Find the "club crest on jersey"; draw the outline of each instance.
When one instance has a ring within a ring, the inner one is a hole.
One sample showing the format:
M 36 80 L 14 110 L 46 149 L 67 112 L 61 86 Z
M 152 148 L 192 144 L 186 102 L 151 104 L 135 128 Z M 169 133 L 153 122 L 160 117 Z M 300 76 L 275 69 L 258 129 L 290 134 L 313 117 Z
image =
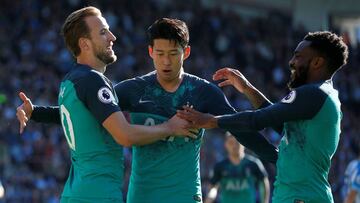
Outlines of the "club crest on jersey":
M 283 103 L 291 103 L 295 100 L 296 96 L 296 91 L 294 90 L 292 91 L 280 101 Z
M 103 87 L 99 89 L 98 93 L 98 97 L 101 102 L 107 104 L 113 102 L 115 102 L 115 99 L 111 91 L 108 87 Z

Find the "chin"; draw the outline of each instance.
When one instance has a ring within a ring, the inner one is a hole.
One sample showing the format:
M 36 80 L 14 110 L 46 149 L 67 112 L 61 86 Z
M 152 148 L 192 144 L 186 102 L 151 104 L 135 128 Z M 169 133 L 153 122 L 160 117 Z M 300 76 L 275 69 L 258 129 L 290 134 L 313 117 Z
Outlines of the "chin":
M 113 55 L 109 57 L 106 61 L 107 63 L 106 64 L 108 65 L 113 63 L 117 60 L 117 56 L 115 55 Z

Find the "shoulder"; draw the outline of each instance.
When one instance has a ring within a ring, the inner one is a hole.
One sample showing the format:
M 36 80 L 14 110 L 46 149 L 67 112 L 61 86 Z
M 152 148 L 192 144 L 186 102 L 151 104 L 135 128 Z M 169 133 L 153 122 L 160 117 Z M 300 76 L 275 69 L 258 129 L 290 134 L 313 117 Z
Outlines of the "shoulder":
M 115 89 L 124 88 L 124 87 L 128 88 L 132 87 L 133 88 L 144 86 L 146 86 L 155 81 L 156 80 L 156 76 L 154 72 L 150 72 L 150 73 L 140 76 L 139 76 L 132 78 L 124 80 L 115 85 Z
M 323 84 L 324 83 L 319 83 L 317 84 L 308 84 L 294 89 L 289 92 L 281 101 L 281 103 L 293 103 L 294 101 L 311 102 L 319 101 L 323 101 L 328 97 L 327 92 L 326 92 L 321 88 Z
M 64 77 L 63 81 L 67 81 L 65 80 L 71 81 L 74 85 L 76 89 L 87 89 L 98 88 L 101 86 L 112 88 L 112 85 L 110 80 L 105 76 L 101 73 L 89 67 L 83 65 L 79 65 L 71 71 Z
M 200 90 L 204 91 L 204 93 L 209 92 L 207 91 L 214 92 L 222 92 L 221 89 L 214 84 L 203 78 L 201 78 L 197 76 L 187 73 L 185 73 L 184 76 L 187 82 L 188 81 L 192 85 Z
M 208 80 L 204 79 L 192 74 L 188 73 L 184 73 L 184 77 L 188 80 L 195 83 L 201 84 L 205 84 L 210 83 Z
M 184 73 L 184 77 L 185 81 L 186 81 L 192 84 L 193 85 L 200 87 L 198 86 L 207 86 L 211 84 L 208 80 L 204 79 L 194 75 L 188 73 Z

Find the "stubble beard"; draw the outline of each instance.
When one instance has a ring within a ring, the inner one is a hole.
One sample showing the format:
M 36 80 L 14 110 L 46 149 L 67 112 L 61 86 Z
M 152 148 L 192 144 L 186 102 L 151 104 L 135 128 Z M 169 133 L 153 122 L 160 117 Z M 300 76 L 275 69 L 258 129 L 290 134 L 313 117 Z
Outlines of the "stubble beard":
M 98 47 L 95 47 L 95 57 L 96 57 L 102 62 L 106 65 L 109 65 L 113 63 L 117 60 L 117 56 L 114 54 L 110 52 L 107 52 L 106 49 L 102 49 Z
M 287 84 L 289 90 L 292 90 L 305 84 L 306 84 L 307 80 L 307 77 L 309 69 L 309 64 L 303 66 L 298 68 L 294 73 L 291 73 L 290 80 Z

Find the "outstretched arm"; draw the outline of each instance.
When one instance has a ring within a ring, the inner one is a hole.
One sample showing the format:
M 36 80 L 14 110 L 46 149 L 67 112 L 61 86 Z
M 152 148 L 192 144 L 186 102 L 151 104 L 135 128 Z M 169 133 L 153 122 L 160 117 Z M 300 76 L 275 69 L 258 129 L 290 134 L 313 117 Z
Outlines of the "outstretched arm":
M 33 120 L 37 122 L 61 124 L 59 109 L 59 106 L 40 106 L 34 105 L 34 109 L 32 113 L 31 120 Z
M 20 124 L 20 131 L 19 129 L 20 134 L 21 134 L 26 126 L 27 123 L 30 118 L 33 111 L 33 106 L 30 99 L 22 92 L 20 92 L 19 95 L 20 98 L 23 102 L 17 109 L 16 115 L 18 120 Z
M 44 106 L 37 106 L 32 104 L 31 100 L 27 97 L 25 93 L 21 92 L 20 91 L 19 96 L 19 97 L 23 102 L 17 109 L 16 115 L 18 120 L 20 124 L 20 134 L 23 132 L 25 127 L 26 127 L 27 123 L 30 119 L 35 121 L 38 122 L 51 123 L 55 123 L 60 124 L 60 117 L 58 105 L 53 107 L 51 106 L 46 107 Z
M 262 160 L 274 163 L 277 161 L 277 156 L 278 152 L 276 147 L 269 142 L 265 137 L 258 132 L 253 130 L 245 132 L 244 131 L 240 131 L 236 129 L 228 129 L 240 143 L 257 154 Z M 201 92 L 199 101 L 204 101 L 204 105 L 199 106 L 202 110 L 214 115 L 218 115 L 231 114 L 236 113 L 235 109 L 230 105 L 225 96 L 223 92 L 216 86 L 210 83 L 203 86 L 203 88 L 198 90 Z M 194 107 L 197 108 L 197 106 Z M 194 122 L 197 123 L 197 121 Z
M 238 70 L 230 68 L 223 68 L 217 71 L 216 71 L 212 78 L 215 80 L 225 80 L 218 84 L 221 87 L 225 86 L 230 85 L 234 86 L 240 93 L 243 93 L 250 102 L 252 105 L 254 109 L 264 108 L 272 104 L 265 96 L 262 92 L 261 92 L 249 82 L 243 74 Z M 273 129 L 280 134 L 281 134 L 283 127 L 282 125 L 278 126 L 272 126 Z
M 59 107 L 57 106 L 41 106 L 33 105 L 31 101 L 26 95 L 25 93 L 21 92 L 20 91 L 19 96 L 19 98 L 24 102 L 18 107 L 17 108 L 17 118 L 20 124 L 20 133 L 22 133 L 27 124 L 27 123 L 30 119 L 37 122 L 61 124 L 59 111 Z
M 153 126 L 133 125 L 128 123 L 125 118 L 122 112 L 118 111 L 113 113 L 108 117 L 104 120 L 102 124 L 107 131 L 112 135 L 116 142 L 126 147 L 134 145 L 142 145 L 149 144 L 156 141 L 167 137 L 172 135 L 177 136 L 183 137 L 188 136 L 195 139 L 196 137 L 195 133 L 193 133 L 186 128 L 187 124 L 187 121 L 181 119 L 176 116 L 174 116 L 168 121 L 162 124 L 157 125 Z
M 286 122 L 290 121 L 311 119 L 320 109 L 328 96 L 323 91 L 316 87 L 309 86 L 307 87 L 303 87 L 293 91 L 280 102 L 269 106 L 265 108 L 252 111 L 245 111 L 233 114 L 218 116 L 214 116 L 210 114 L 204 114 L 185 106 L 183 111 L 178 111 L 178 116 L 179 116 L 192 122 L 192 127 L 209 128 L 216 128 L 218 127 L 229 130 L 251 131 L 255 130 L 258 131 L 264 129 L 265 127 L 278 126 Z M 310 100 L 307 98 L 313 98 Z

